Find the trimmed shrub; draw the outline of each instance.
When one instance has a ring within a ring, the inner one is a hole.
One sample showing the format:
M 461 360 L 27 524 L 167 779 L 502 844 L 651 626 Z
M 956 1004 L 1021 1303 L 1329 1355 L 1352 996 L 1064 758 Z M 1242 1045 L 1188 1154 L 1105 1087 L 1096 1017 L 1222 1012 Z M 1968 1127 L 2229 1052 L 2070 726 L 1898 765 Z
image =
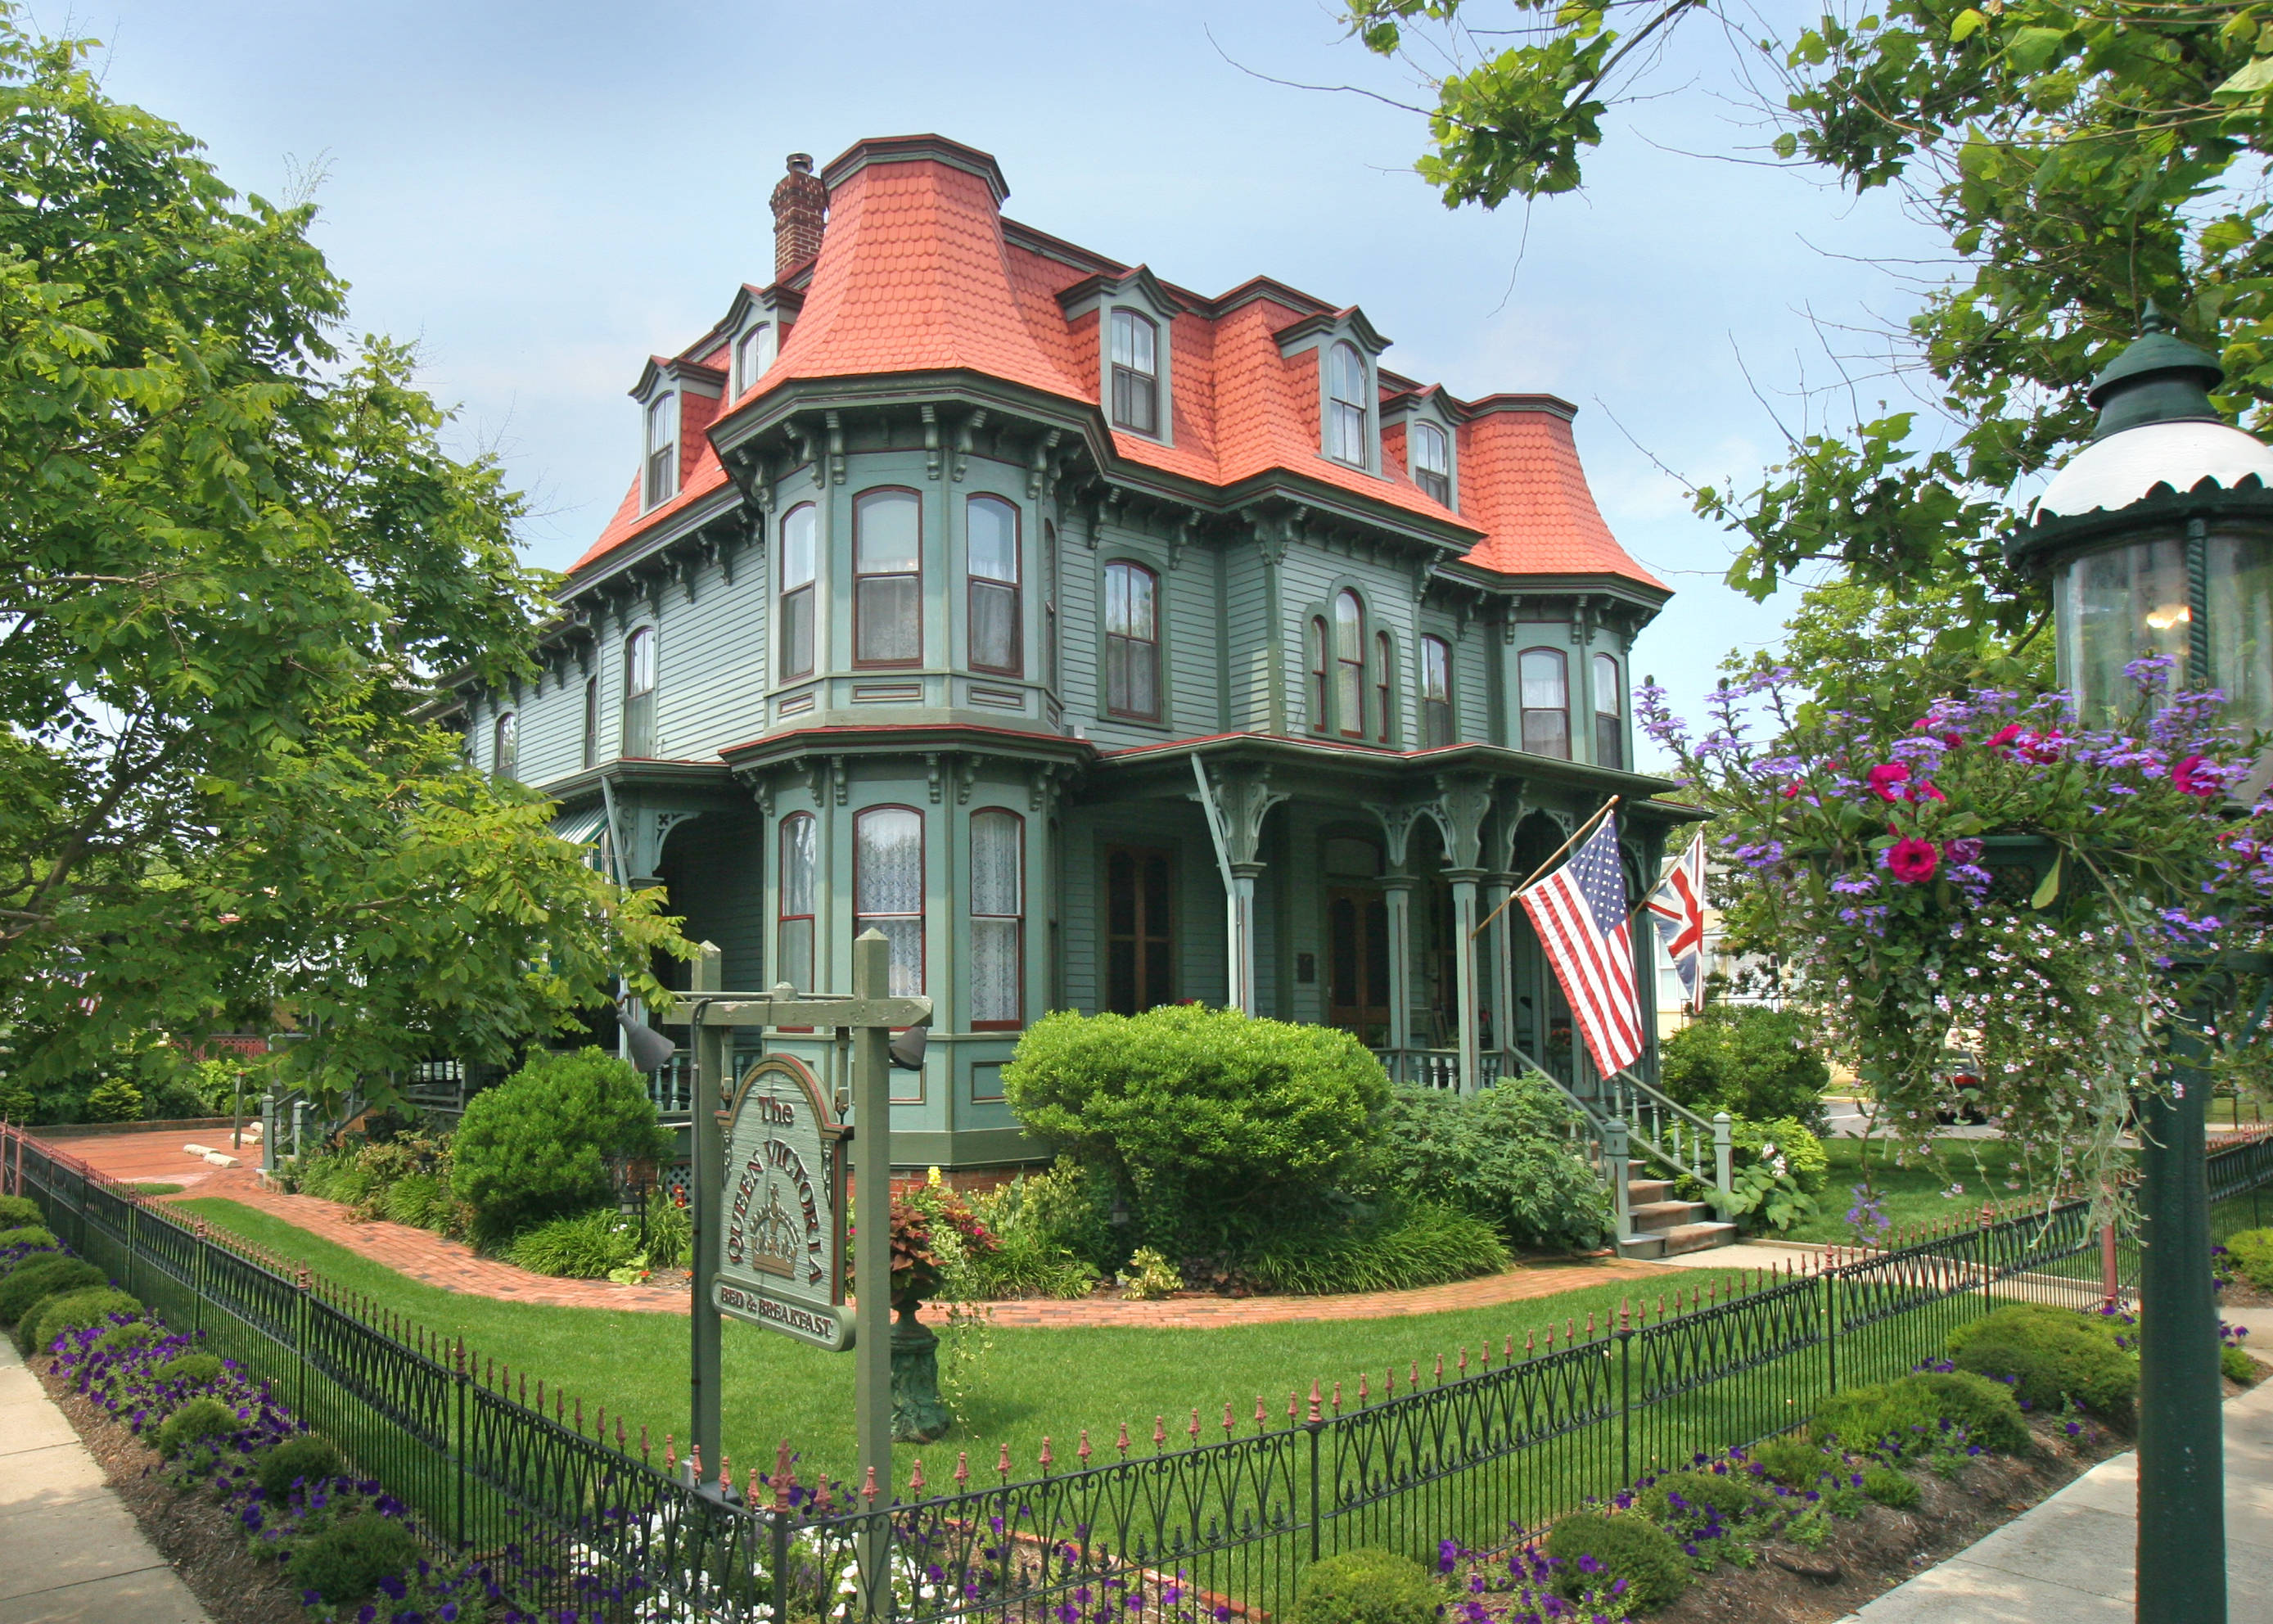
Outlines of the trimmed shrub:
M 133 1081 L 124 1077 L 113 1075 L 97 1083 L 88 1096 L 86 1109 L 88 1121 L 101 1123 L 133 1121 L 142 1117 L 144 1106 L 144 1093 Z
M 154 1373 L 160 1381 L 194 1387 L 208 1384 L 218 1380 L 226 1367 L 219 1356 L 204 1352 L 192 1352 L 179 1356 L 157 1367 Z
M 164 1329 L 149 1320 L 144 1319 L 109 1327 L 95 1338 L 94 1347 L 107 1353 L 117 1354 L 145 1347 L 162 1337 Z
M 1888 1383 L 1849 1389 L 1825 1400 L 1810 1423 L 1811 1434 L 1819 1439 L 1834 1439 L 1857 1451 L 1886 1450 L 1897 1455 L 1924 1452 L 1944 1440 L 1943 1421 L 1962 1430 L 1969 1441 L 2002 1453 L 2017 1453 L 2028 1447 L 2029 1434 L 2012 1390 L 1976 1372 L 1916 1372 Z
M 1302 1575 L 1294 1617 L 1295 1624 L 1433 1624 L 1445 1595 L 1419 1562 L 1386 1550 L 1368 1548 L 1347 1552 L 1312 1563 Z
M 1759 1124 L 1791 1116 L 1813 1128 L 1823 1122 L 1822 1092 L 1829 1085 L 1829 1070 L 1818 1050 L 1816 1034 L 1808 1019 L 1796 1011 L 1717 1004 L 1707 1006 L 1700 1017 L 1665 1041 L 1662 1049 L 1660 1087 L 1673 1099 L 1708 1117 L 1720 1109 Z
M 0 1195 L 0 1227 L 11 1228 L 45 1225 L 45 1215 L 39 1205 L 29 1198 L 19 1195 Z
M 49 1230 L 36 1224 L 28 1224 L 0 1230 L 0 1251 L 24 1245 L 53 1248 L 58 1245 L 57 1237 Z
M 430 1227 L 434 1221 L 446 1214 L 451 1196 L 440 1179 L 430 1173 L 409 1173 L 386 1189 L 377 1203 L 381 1214 L 391 1222 L 422 1228 Z
M 1472 1095 L 1405 1086 L 1395 1088 L 1384 1123 L 1384 1179 L 1410 1198 L 1464 1212 L 1492 1224 L 1512 1247 L 1554 1251 L 1590 1250 L 1604 1243 L 1610 1226 L 1609 1199 L 1600 1179 L 1564 1134 L 1573 1109 L 1551 1086 L 1535 1077 L 1508 1078 Z
M 107 1278 L 101 1269 L 78 1258 L 59 1255 L 43 1258 L 12 1271 L 0 1285 L 0 1325 L 17 1327 L 41 1299 L 58 1293 L 108 1284 Z
M 2261 1228 L 2239 1232 L 2229 1237 L 2224 1244 L 2238 1270 L 2251 1286 L 2260 1290 L 2273 1291 L 2273 1228 Z
M 262 1454 L 254 1465 L 253 1477 L 267 1500 L 280 1502 L 287 1499 L 295 1484 L 304 1481 L 311 1486 L 346 1472 L 346 1458 L 331 1440 L 310 1432 L 291 1437 Z
M 1378 1061 L 1348 1033 L 1191 1005 L 1167 1005 L 1132 1016 L 1054 1011 L 1028 1027 L 1001 1079 L 1007 1097 L 1029 1136 L 1083 1162 L 1126 1200 L 1136 1219 L 1121 1245 L 1152 1244 L 1173 1255 L 1209 1251 L 1279 1214 L 1312 1206 L 1368 1159 L 1373 1117 L 1387 1105 L 1390 1086 Z M 1117 1267 L 1119 1257 L 1091 1260 Z
M 585 1279 L 604 1279 L 611 1270 L 629 1266 L 638 1251 L 637 1220 L 626 1218 L 611 1207 L 576 1216 L 556 1219 L 522 1232 L 507 1247 L 508 1259 L 517 1266 L 541 1274 Z
M 1921 1498 L 1921 1490 L 1909 1475 L 1896 1468 L 1882 1462 L 1873 1462 L 1865 1466 L 1862 1474 L 1861 1492 L 1872 1501 L 1896 1509 L 1906 1509 L 1917 1504 Z
M 159 1429 L 155 1445 L 159 1455 L 170 1460 L 196 1445 L 231 1436 L 246 1425 L 231 1407 L 211 1396 L 200 1396 L 190 1399 L 170 1415 Z
M 401 1522 L 365 1512 L 342 1519 L 310 1538 L 292 1557 L 288 1570 L 292 1583 L 304 1590 L 313 1590 L 326 1602 L 340 1607 L 359 1602 L 375 1591 L 380 1580 L 414 1567 L 422 1554 L 416 1538 Z
M 544 1220 L 600 1206 L 611 1194 L 609 1156 L 660 1159 L 671 1154 L 671 1141 L 660 1127 L 640 1074 L 627 1063 L 589 1047 L 574 1053 L 536 1053 L 521 1071 L 470 1100 L 453 1143 L 452 1184 L 455 1193 L 474 1204 L 481 1237 L 490 1241 Z
M 1566 1596 L 1575 1596 L 1583 1589 L 1626 1581 L 1625 1598 L 1636 1612 L 1648 1612 L 1669 1605 L 1684 1592 L 1693 1574 L 1679 1543 L 1655 1523 L 1639 1515 L 1579 1513 L 1557 1522 L 1544 1543 L 1547 1554 L 1564 1564 L 1556 1576 L 1556 1588 Z
M 19 1324 L 18 1346 L 26 1354 L 47 1350 L 65 1333 L 102 1325 L 115 1313 L 141 1314 L 145 1305 L 131 1295 L 105 1286 L 49 1296 Z
M 1959 1369 L 2013 1380 L 2015 1395 L 2031 1408 L 2055 1412 L 2067 1399 L 2102 1417 L 2127 1414 L 2137 1394 L 2139 1374 L 2137 1356 L 2115 1345 L 2112 1330 L 2096 1317 L 2044 1304 L 2014 1304 L 2002 1307 L 1953 1333 L 1947 1346 Z
M 1407 1289 L 1505 1270 L 1513 1261 L 1493 1227 L 1480 1218 L 1428 1203 L 1417 1202 L 1374 1215 L 1370 1222 L 1337 1229 L 1330 1220 L 1286 1227 L 1253 1245 L 1246 1264 L 1252 1275 L 1268 1289 L 1288 1293 L 1323 1294 Z
M 1675 1524 L 1685 1529 L 1709 1519 L 1732 1524 L 1761 1509 L 1766 1499 L 1749 1474 L 1698 1470 L 1663 1476 L 1638 1499 L 1637 1505 L 1645 1515 L 1662 1525 Z
M 1766 1441 L 1749 1451 L 1750 1459 L 1766 1478 L 1787 1487 L 1803 1489 L 1813 1486 L 1822 1475 L 1839 1470 L 1842 1463 L 1838 1457 L 1804 1437 L 1786 1435 Z
M 2244 1386 L 2254 1386 L 2262 1378 L 2262 1369 L 2252 1357 L 2241 1347 L 2231 1344 L 2221 1345 L 2219 1358 L 2221 1373 L 2227 1379 Z

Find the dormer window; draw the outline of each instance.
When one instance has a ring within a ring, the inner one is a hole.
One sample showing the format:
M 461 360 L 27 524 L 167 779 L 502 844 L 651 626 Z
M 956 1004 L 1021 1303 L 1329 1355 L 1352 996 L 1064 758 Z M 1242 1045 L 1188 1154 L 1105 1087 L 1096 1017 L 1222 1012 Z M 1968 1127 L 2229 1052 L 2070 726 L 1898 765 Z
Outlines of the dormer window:
M 773 328 L 770 324 L 760 324 L 744 334 L 737 342 L 734 354 L 734 395 L 738 397 L 747 391 L 763 375 L 776 355 Z
M 644 502 L 650 508 L 678 493 L 679 404 L 676 392 L 664 394 L 648 405 L 647 419 Z
M 1413 424 L 1410 441 L 1412 477 L 1421 490 L 1441 505 L 1450 508 L 1452 504 L 1451 457 L 1449 437 L 1444 429 L 1435 424 L 1423 421 Z
M 1369 464 L 1370 410 L 1367 398 L 1367 370 L 1357 349 L 1347 342 L 1335 343 L 1328 354 L 1328 410 L 1325 440 L 1326 454 L 1333 459 L 1362 469 Z
M 1114 426 L 1151 436 L 1159 433 L 1159 393 L 1156 326 L 1152 320 L 1132 310 L 1114 309 L 1110 313 L 1112 421 Z

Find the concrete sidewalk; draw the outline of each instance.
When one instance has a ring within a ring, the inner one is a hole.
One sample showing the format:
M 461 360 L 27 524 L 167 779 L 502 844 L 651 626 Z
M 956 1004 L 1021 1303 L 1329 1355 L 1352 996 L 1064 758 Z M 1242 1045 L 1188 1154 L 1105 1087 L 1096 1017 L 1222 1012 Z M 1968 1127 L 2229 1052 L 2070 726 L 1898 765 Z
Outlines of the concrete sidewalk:
M 2134 1617 L 2137 1456 L 2130 1451 L 2101 1463 L 2056 1494 L 1961 1553 L 1866 1605 L 1842 1624 L 2127 1624 Z M 2273 1377 L 2226 1404 L 2224 1432 L 2230 1624 L 2273 1624 Z M 2227 1320 L 2248 1323 L 2261 1357 L 2273 1341 L 2273 1310 L 2226 1311 Z
M 0 1624 L 209 1624 L 208 1615 L 177 1575 L 146 1538 L 58 1407 L 50 1400 L 8 1339 L 0 1338 Z

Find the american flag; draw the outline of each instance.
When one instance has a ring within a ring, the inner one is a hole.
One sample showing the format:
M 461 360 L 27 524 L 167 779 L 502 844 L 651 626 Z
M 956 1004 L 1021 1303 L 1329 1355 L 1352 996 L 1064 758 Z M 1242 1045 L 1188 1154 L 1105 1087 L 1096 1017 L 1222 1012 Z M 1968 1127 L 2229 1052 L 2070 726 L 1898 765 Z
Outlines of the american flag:
M 1702 1009 L 1704 987 L 1703 955 L 1706 856 L 1702 828 L 1696 831 L 1690 845 L 1665 875 L 1647 903 L 1654 925 L 1683 984 L 1688 1006 L 1693 1010 Z
M 1572 1008 L 1584 1041 L 1600 1071 L 1606 1076 L 1624 1069 L 1643 1053 L 1644 1039 L 1615 815 L 1610 815 L 1559 870 L 1519 894 Z

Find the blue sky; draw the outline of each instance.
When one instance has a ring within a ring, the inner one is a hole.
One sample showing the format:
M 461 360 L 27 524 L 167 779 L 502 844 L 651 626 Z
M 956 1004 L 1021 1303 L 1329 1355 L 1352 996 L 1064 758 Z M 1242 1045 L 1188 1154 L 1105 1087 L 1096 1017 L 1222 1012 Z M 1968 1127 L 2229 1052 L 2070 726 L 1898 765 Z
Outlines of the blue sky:
M 319 243 L 354 286 L 355 326 L 420 342 L 431 391 L 462 408 L 463 445 L 495 447 L 538 508 L 526 537 L 532 561 L 564 568 L 604 524 L 635 464 L 636 418 L 626 394 L 649 353 L 674 351 L 715 320 L 739 283 L 770 275 L 769 191 L 792 149 L 826 160 L 860 136 L 934 130 L 994 153 L 1010 183 L 1010 215 L 1205 292 L 1264 273 L 1367 313 L 1394 342 L 1387 364 L 1469 396 L 1499 389 L 1554 391 L 1579 403 L 1578 440 L 1598 502 L 1624 544 L 1678 591 L 1638 655 L 1690 715 L 1722 655 L 1772 639 L 1782 610 L 1756 605 L 1719 583 L 1730 548 L 1656 463 L 1704 482 L 1747 481 L 1778 455 L 1795 388 L 1827 372 L 1813 319 L 1854 327 L 1902 319 L 1913 296 L 1882 267 L 1936 246 L 1882 196 L 1857 202 L 1804 174 L 1698 156 L 1760 139 L 1731 100 L 1725 47 L 1702 29 L 1677 43 L 1653 85 L 1667 94 L 1616 116 L 1585 192 L 1525 208 L 1448 211 L 1409 169 L 1426 136 L 1421 119 L 1364 99 L 1278 87 L 1241 71 L 1411 94 L 1397 71 L 1340 41 L 1332 4 L 1309 0 L 1204 4 L 741 4 L 364 0 L 360 5 L 116 0 L 83 10 L 34 5 L 40 26 L 100 38 L 108 87 L 199 135 L 233 184 L 275 196 L 320 168 Z

